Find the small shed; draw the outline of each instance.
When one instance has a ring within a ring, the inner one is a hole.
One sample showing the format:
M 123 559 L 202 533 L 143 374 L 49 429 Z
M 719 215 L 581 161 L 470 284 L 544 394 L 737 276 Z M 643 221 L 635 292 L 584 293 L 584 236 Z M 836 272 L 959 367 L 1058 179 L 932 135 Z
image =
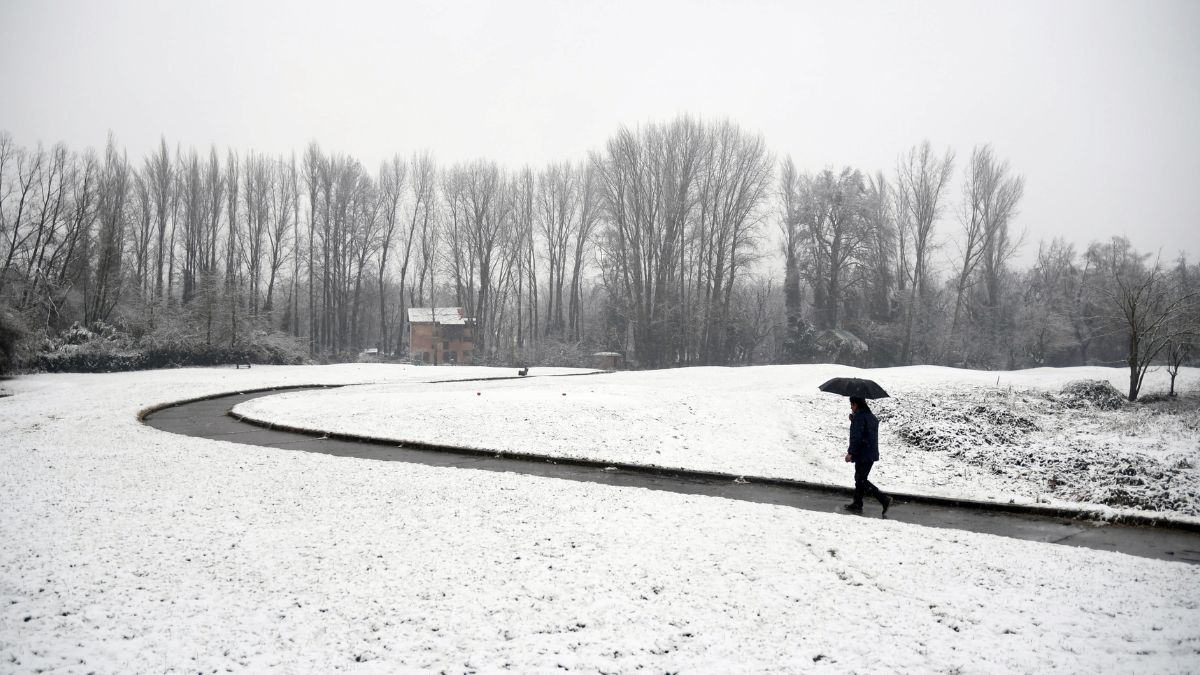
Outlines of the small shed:
M 593 361 L 593 366 L 598 369 L 607 370 L 618 370 L 624 367 L 624 358 L 622 354 L 617 352 L 597 352 L 592 355 Z
M 473 336 L 474 322 L 461 307 L 408 308 L 408 318 L 410 329 L 410 353 L 414 361 L 436 365 L 444 363 L 468 365 L 472 363 L 474 348 Z

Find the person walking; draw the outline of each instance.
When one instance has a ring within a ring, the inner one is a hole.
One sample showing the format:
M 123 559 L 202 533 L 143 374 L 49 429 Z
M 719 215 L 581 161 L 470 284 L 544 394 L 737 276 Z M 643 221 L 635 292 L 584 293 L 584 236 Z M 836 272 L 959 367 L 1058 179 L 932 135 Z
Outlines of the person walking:
M 874 463 L 879 460 L 878 439 L 878 421 L 863 398 L 857 397 L 849 397 L 851 407 L 849 444 L 844 462 L 854 463 L 855 469 L 854 477 L 855 483 L 853 501 L 842 508 L 853 513 L 863 513 L 863 497 L 868 494 L 878 500 L 882 506 L 882 513 L 885 517 L 893 499 L 882 492 L 867 479 Z

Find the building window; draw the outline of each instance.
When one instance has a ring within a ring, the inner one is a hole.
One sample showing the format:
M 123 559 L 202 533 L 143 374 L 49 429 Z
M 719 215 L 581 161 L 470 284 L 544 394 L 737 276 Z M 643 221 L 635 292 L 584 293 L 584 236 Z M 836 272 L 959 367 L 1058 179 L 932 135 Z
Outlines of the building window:
M 454 363 L 457 361 L 456 356 L 456 351 L 447 351 L 445 357 L 446 355 L 446 362 L 450 363 Z
M 449 350 L 450 346 L 450 344 L 449 340 L 444 340 L 443 343 L 443 350 Z

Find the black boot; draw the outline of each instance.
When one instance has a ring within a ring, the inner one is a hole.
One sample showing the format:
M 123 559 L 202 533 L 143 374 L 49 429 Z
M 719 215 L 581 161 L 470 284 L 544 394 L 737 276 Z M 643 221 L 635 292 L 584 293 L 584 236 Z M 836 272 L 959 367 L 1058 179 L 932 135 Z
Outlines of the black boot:
M 878 495 L 878 499 L 882 505 L 882 516 L 886 517 L 893 500 L 893 498 L 884 494 L 880 492 Z

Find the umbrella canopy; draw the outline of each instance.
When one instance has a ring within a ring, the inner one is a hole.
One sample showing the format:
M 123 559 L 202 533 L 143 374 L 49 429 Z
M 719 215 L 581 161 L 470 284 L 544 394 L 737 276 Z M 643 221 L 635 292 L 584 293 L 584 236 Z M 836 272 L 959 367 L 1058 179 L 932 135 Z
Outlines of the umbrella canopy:
M 876 399 L 889 397 L 889 395 L 882 387 L 872 380 L 857 378 L 833 378 L 818 387 L 822 391 L 852 397 L 867 399 Z

